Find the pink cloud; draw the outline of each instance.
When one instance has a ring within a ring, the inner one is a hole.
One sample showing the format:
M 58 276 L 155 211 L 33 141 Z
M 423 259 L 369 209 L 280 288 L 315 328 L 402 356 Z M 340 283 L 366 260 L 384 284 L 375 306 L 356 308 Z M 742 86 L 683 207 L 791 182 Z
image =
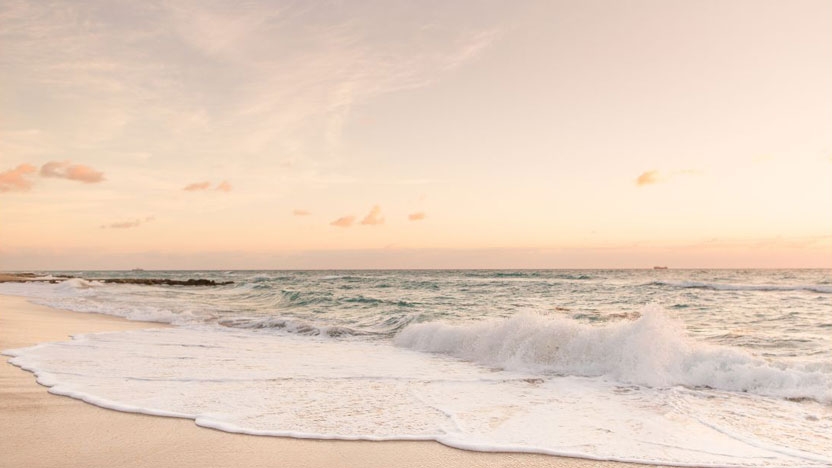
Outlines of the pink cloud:
M 123 229 L 137 227 L 141 225 L 141 220 L 135 220 L 133 221 L 117 222 L 101 226 L 102 229 L 108 229 L 106 228 L 117 229 Z
M 296 209 L 292 211 L 292 214 L 295 216 L 309 216 L 311 213 L 309 211 L 301 209 Z
M 419 221 L 425 219 L 426 215 L 426 213 L 422 212 L 417 212 L 408 215 L 408 219 L 411 221 Z
M 672 178 L 679 176 L 692 176 L 701 175 L 700 171 L 693 169 L 681 169 L 683 170 L 678 170 L 668 173 L 661 173 L 656 170 L 646 171 L 637 177 L 635 181 L 638 186 L 641 186 L 653 184 L 661 182 L 665 182 Z
M 208 181 L 198 182 L 192 183 L 183 188 L 184 191 L 208 191 L 211 187 L 212 183 Z M 213 190 L 218 191 L 226 192 L 230 192 L 232 188 L 231 184 L 227 181 L 222 181 L 216 185 Z
M 99 226 L 102 229 L 126 229 L 138 227 L 155 219 L 153 216 L 151 216 L 141 219 L 137 219 L 130 221 L 116 222 Z
M 207 190 L 211 185 L 211 183 L 207 181 L 203 182 L 200 182 L 192 183 L 186 186 L 183 190 L 186 191 L 198 191 Z
M 0 193 L 15 191 L 27 191 L 32 187 L 32 182 L 24 177 L 27 175 L 36 172 L 37 170 L 33 165 L 23 163 L 14 168 L 0 173 Z
M 60 178 L 77 181 L 89 184 L 102 182 L 105 179 L 103 173 L 95 170 L 88 166 L 77 164 L 72 164 L 71 161 L 50 161 L 43 165 L 40 170 L 41 177 L 56 178 Z
M 351 227 L 355 220 L 355 216 L 344 216 L 330 223 L 330 225 L 338 227 L 346 228 Z
M 232 188 L 231 184 L 227 181 L 221 181 L 223 182 L 219 183 L 215 189 L 216 191 L 229 192 L 233 189 Z
M 368 214 L 361 222 L 362 225 L 379 225 L 383 224 L 385 220 L 383 216 L 381 216 L 381 209 L 379 205 L 375 205 Z
M 650 171 L 647 171 L 643 173 L 636 178 L 636 183 L 638 186 L 642 186 L 657 183 L 659 179 L 658 171 L 654 170 Z

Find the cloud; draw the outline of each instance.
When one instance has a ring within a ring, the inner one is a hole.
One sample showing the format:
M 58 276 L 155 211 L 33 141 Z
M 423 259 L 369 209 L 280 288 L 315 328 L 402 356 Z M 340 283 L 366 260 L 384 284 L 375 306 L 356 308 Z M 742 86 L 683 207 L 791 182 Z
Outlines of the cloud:
M 331 222 L 330 225 L 338 227 L 346 228 L 351 227 L 355 220 L 355 216 L 345 216 Z
M 186 191 L 201 191 L 209 189 L 211 185 L 211 183 L 207 181 L 203 182 L 198 182 L 192 183 L 186 186 L 183 190 Z
M 0 193 L 15 191 L 27 191 L 32 187 L 32 182 L 24 177 L 27 175 L 36 172 L 37 169 L 32 165 L 23 163 L 14 168 L 0 173 Z
M 380 225 L 384 223 L 385 219 L 381 214 L 381 209 L 379 205 L 375 205 L 367 215 L 361 222 L 362 225 Z
M 427 217 L 425 212 L 417 212 L 408 215 L 408 219 L 411 221 L 418 221 L 423 220 Z
M 40 170 L 40 176 L 50 178 L 60 178 L 77 181 L 88 184 L 97 183 L 101 182 L 105 180 L 102 172 L 95 170 L 88 166 L 77 164 L 72 164 L 71 161 L 50 161 L 43 165 Z
M 658 183 L 659 179 L 658 171 L 654 170 L 650 170 L 652 171 L 647 171 L 643 173 L 636 178 L 636 185 L 641 186 L 653 184 Z
M 655 184 L 661 182 L 665 182 L 677 176 L 690 176 L 701 175 L 701 171 L 694 169 L 682 169 L 667 173 L 662 173 L 657 170 L 645 171 L 635 179 L 636 185 L 641 186 Z
M 11 130 L 0 125 L 0 154 L 14 154 L 22 161 L 57 153 L 73 156 L 89 148 L 107 146 L 133 153 L 135 141 L 162 166 L 148 170 L 167 171 L 168 158 L 192 158 L 207 167 L 225 163 L 230 153 L 264 162 L 263 172 L 293 165 L 308 169 L 310 178 L 324 177 L 332 171 L 320 169 L 345 150 L 341 137 L 360 106 L 378 96 L 431 85 L 474 60 L 500 39 L 505 12 L 495 8 L 472 16 L 464 3 L 442 2 L 425 9 L 416 3 L 355 4 L 353 8 L 333 8 L 328 2 L 243 2 L 235 6 L 224 2 L 127 2 L 112 8 L 100 8 L 97 2 L 9 0 L 1 3 L 3 51 L 15 60 L 4 64 L 4 90 L 11 95 L 33 96 L 33 100 L 17 100 L 2 109 L 9 122 L 38 122 L 38 129 Z M 72 119 L 41 119 L 41 115 L 66 115 Z M 271 47 L 292 42 L 298 47 Z M 67 18 L 84 18 L 82 23 Z
M 100 228 L 103 229 L 126 229 L 139 227 L 143 224 L 153 221 L 156 217 L 150 216 L 142 219 L 137 219 L 129 221 L 116 222 L 108 224 L 101 225 Z
M 212 183 L 208 181 L 202 181 L 189 184 L 182 189 L 185 191 L 208 191 L 211 187 Z M 213 190 L 215 191 L 230 192 L 232 188 L 231 184 L 227 181 L 222 181 L 215 186 Z
M 135 220 L 133 221 L 117 222 L 101 226 L 102 229 L 110 228 L 115 229 L 123 229 L 137 227 L 142 224 L 140 220 Z
M 294 209 L 291 213 L 295 216 L 309 216 L 311 213 L 309 211 L 301 209 Z

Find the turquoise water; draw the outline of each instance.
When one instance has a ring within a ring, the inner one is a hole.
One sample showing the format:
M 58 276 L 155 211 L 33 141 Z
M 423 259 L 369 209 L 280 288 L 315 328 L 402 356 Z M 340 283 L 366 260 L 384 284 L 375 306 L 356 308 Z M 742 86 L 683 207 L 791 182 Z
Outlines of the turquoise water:
M 53 307 L 176 324 L 176 328 L 78 337 L 75 341 L 13 351 L 15 363 L 37 372 L 40 380 L 53 391 L 116 409 L 191 418 L 199 425 L 252 434 L 377 440 L 427 439 L 466 449 L 524 451 L 602 459 L 705 466 L 829 466 L 832 452 L 832 272 L 825 270 L 445 270 L 441 271 L 218 271 L 42 272 L 46 275 L 68 274 L 81 277 L 53 284 L 0 284 L 0 294 L 16 294 Z M 95 278 L 204 278 L 235 283 L 216 287 L 146 286 L 98 283 Z
M 832 361 L 832 272 L 826 270 L 461 270 L 441 271 L 227 271 L 57 272 L 91 279 L 117 277 L 188 279 L 201 278 L 236 282 L 232 285 L 210 288 L 155 287 L 118 285 L 96 288 L 96 294 L 54 299 L 56 305 L 87 311 L 98 311 L 180 323 L 198 321 L 214 322 L 237 327 L 268 327 L 288 323 L 300 324 L 299 332 L 316 333 L 325 327 L 332 334 L 392 337 L 409 324 L 441 320 L 453 323 L 512 316 L 523 311 L 565 317 L 584 323 L 598 323 L 635 318 L 646 304 L 658 304 L 671 316 L 682 321 L 690 334 L 702 341 L 740 347 L 758 352 L 764 356 Z

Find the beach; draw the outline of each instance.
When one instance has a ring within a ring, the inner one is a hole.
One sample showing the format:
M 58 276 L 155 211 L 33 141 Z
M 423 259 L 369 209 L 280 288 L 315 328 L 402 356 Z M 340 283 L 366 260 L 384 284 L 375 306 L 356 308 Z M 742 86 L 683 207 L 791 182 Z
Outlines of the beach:
M 37 384 L 32 374 L 10 364 L 4 358 L 0 372 L 0 467 L 134 467 L 157 466 L 197 467 L 212 466 L 258 467 L 263 466 L 326 467 L 537 467 L 644 466 L 638 465 L 529 454 L 472 452 L 450 448 L 434 442 L 386 442 L 306 440 L 233 434 L 199 427 L 191 420 L 150 416 L 107 410 L 70 398 L 48 394 L 46 388 Z M 31 304 L 23 298 L 0 295 L 0 350 L 30 346 L 41 342 L 64 341 L 74 334 L 162 327 L 164 324 L 131 321 L 112 316 L 65 311 Z
M 0 468 L 61 467 L 583 467 L 832 468 L 832 132 L 832 1 L 733 0 L 712 2 L 649 0 L 479 2 L 225 0 L 128 2 L 5 0 L 0 4 L 0 324 Z

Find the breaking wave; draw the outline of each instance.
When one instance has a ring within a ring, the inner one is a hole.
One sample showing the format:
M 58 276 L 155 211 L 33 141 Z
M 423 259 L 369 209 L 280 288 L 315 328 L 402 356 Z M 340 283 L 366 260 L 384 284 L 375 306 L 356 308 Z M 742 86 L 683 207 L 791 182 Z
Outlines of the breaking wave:
M 772 363 L 736 348 L 698 343 L 688 338 L 681 323 L 667 317 L 658 306 L 647 306 L 638 319 L 593 326 L 560 317 L 547 317 L 529 314 L 462 325 L 433 322 L 409 325 L 395 339 L 395 345 L 420 351 L 450 355 L 465 360 L 503 369 L 547 374 L 610 378 L 620 382 L 655 387 L 682 386 L 696 388 L 708 388 L 793 399 L 811 399 L 826 403 L 832 402 L 831 380 L 828 369 L 789 367 Z

